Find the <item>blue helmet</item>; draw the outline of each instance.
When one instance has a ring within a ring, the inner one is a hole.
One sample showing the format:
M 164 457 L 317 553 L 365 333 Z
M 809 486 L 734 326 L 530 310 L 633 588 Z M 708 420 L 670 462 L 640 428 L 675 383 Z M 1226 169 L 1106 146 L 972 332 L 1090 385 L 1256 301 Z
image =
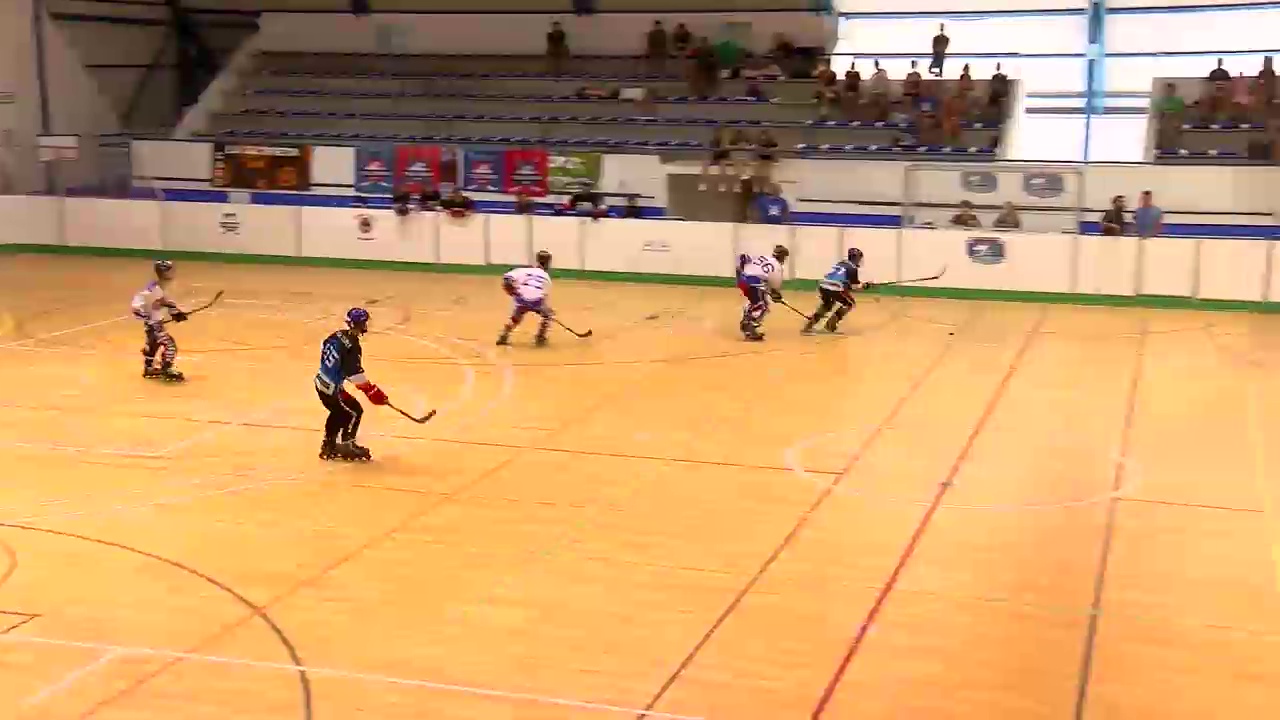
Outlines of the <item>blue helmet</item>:
M 857 267 L 861 265 L 863 258 L 863 252 L 859 249 L 855 247 L 848 250 L 847 255 L 848 262 Z
M 368 311 L 363 308 L 356 307 L 350 309 L 346 315 L 346 322 L 349 327 L 362 333 L 367 332 L 370 315 Z

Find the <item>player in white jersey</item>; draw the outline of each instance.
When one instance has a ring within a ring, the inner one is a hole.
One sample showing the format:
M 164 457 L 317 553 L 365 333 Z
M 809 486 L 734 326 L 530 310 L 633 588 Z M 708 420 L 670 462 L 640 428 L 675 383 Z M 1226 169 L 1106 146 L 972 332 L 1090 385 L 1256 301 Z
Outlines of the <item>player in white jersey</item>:
M 771 256 L 752 256 L 745 254 L 739 256 L 737 276 L 739 288 L 746 300 L 740 325 L 740 329 L 746 339 L 752 341 L 761 341 L 765 337 L 760 331 L 761 321 L 768 312 L 768 300 L 781 301 L 783 297 L 781 291 L 783 275 L 782 270 L 790 251 L 786 247 L 779 245 L 774 248 Z
M 166 259 L 154 262 L 156 278 L 134 296 L 131 305 L 132 315 L 144 323 L 145 335 L 145 345 L 142 351 L 144 358 L 144 377 L 176 381 L 184 380 L 183 374 L 173 368 L 177 352 L 176 342 L 166 329 L 166 322 L 181 323 L 188 317 L 167 294 L 174 275 L 174 264 Z M 161 356 L 161 365 L 157 369 L 153 364 L 158 352 Z
M 544 346 L 547 341 L 547 333 L 553 313 L 549 304 L 548 297 L 551 287 L 551 279 L 548 271 L 551 265 L 552 257 L 548 251 L 538 251 L 536 258 L 536 266 L 516 268 L 505 274 L 503 278 L 503 289 L 512 298 L 514 303 L 511 317 L 497 340 L 497 345 L 509 345 L 511 332 L 517 327 L 527 313 L 532 312 L 538 314 L 540 319 L 535 339 L 536 346 Z

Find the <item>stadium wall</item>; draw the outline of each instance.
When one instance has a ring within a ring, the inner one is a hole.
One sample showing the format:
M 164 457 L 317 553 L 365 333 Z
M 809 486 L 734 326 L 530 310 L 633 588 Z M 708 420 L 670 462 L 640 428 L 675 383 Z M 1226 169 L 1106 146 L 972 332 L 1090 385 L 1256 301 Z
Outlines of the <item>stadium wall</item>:
M 572 51 L 577 54 L 631 55 L 644 53 L 644 34 L 658 18 L 671 27 L 683 21 L 693 33 L 717 38 L 728 23 L 743 27 L 746 43 L 753 48 L 768 48 L 775 32 L 787 33 L 798 46 L 830 47 L 836 40 L 836 18 L 807 12 L 778 12 L 767 15 L 767 22 L 753 22 L 751 17 L 738 13 L 625 13 L 578 17 L 571 14 L 544 16 L 541 21 L 519 14 L 431 15 L 381 14 L 364 17 L 336 13 L 328 14 L 266 13 L 261 16 L 258 48 L 265 51 L 351 53 L 542 55 L 545 51 L 545 34 L 549 23 L 555 19 L 563 24 Z
M 1142 190 L 1151 190 L 1167 214 L 1166 223 L 1187 227 L 1186 233 L 1223 234 L 1251 233 L 1272 236 L 1280 210 L 1280 194 L 1273 190 L 1280 182 L 1280 168 L 1250 166 L 1156 166 L 1141 164 L 1052 165 L 1028 163 L 954 163 L 919 165 L 901 161 L 876 161 L 785 159 L 774 173 L 791 205 L 794 221 L 815 223 L 898 225 L 904 204 L 926 202 L 957 202 L 965 196 L 983 204 L 1027 203 L 1019 181 L 1022 173 L 1040 170 L 1082 174 L 1082 181 L 1054 202 L 1064 210 L 1081 209 L 1085 222 L 1094 222 L 1115 195 L 1126 195 L 1132 204 Z M 209 190 L 213 147 L 205 141 L 143 140 L 132 142 L 134 183 L 168 189 Z M 639 195 L 641 205 L 663 209 L 667 204 L 667 175 L 698 172 L 698 163 L 662 163 L 656 156 L 616 154 L 603 157 L 600 184 L 602 192 Z M 297 204 L 350 204 L 354 191 L 356 156 L 354 147 L 318 146 L 313 149 L 311 193 L 298 193 Z M 961 180 L 965 170 L 1009 175 L 994 192 L 977 197 L 967 195 Z M 933 173 L 915 173 L 916 182 L 908 195 L 907 175 L 922 167 L 941 168 Z M 477 195 L 478 200 L 509 201 L 509 197 Z M 272 202 L 289 202 L 287 195 Z
M 233 262 L 261 262 L 442 271 L 495 272 L 530 261 L 536 249 L 551 250 L 561 276 L 636 281 L 730 285 L 738 253 L 763 253 L 780 243 L 792 249 L 786 272 L 793 285 L 811 285 L 853 245 L 865 250 L 867 280 L 883 283 L 947 271 L 941 280 L 887 289 L 898 293 L 950 297 L 1228 309 L 1280 310 L 1280 285 L 1275 272 L 1277 240 L 1101 237 L 1017 232 L 751 225 L 484 214 L 457 219 L 431 212 L 400 218 L 388 212 L 353 208 L 296 207 L 8 196 L 0 199 L 0 211 L 9 219 L 0 235 L 4 251 L 163 256 Z

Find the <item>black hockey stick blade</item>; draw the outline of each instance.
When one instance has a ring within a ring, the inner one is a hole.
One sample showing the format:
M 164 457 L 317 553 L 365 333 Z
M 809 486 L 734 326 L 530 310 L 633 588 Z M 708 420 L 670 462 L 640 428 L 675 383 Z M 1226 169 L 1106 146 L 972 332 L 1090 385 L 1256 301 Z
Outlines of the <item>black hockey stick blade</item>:
M 219 290 L 210 301 L 202 305 L 187 312 L 188 316 L 189 315 L 206 310 L 210 308 L 218 302 L 224 295 L 224 290 Z
M 204 304 L 190 310 L 185 313 L 188 316 L 208 309 L 215 305 L 224 295 L 224 291 L 219 290 L 211 300 Z M 172 318 L 163 321 L 162 325 L 173 322 Z
M 416 417 L 388 402 L 388 407 L 394 410 L 408 419 L 418 424 L 424 424 L 431 420 L 437 413 L 437 410 L 432 410 L 425 415 L 420 417 Z
M 589 329 L 583 332 L 576 331 L 565 324 L 556 318 L 552 318 L 553 322 L 580 339 L 590 338 L 594 332 Z
M 875 286 L 888 286 L 930 281 L 940 279 L 945 275 L 947 268 L 945 265 L 937 274 L 930 276 L 916 278 L 884 283 L 875 283 Z

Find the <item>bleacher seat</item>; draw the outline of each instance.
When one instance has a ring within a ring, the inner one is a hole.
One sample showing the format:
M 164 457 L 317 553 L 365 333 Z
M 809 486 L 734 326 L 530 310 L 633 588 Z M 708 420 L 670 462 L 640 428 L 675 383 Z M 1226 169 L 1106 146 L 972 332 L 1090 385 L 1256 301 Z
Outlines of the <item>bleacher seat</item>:
M 767 100 L 748 95 L 749 80 L 722 80 L 715 97 L 692 97 L 681 68 L 674 61 L 659 73 L 636 57 L 577 58 L 552 72 L 542 57 L 263 53 L 234 96 L 211 118 L 202 135 L 231 138 L 311 138 L 331 143 L 392 140 L 556 146 L 631 151 L 705 151 L 714 127 L 745 130 L 753 141 L 760 130 L 769 129 L 783 153 L 828 155 L 913 153 L 939 156 L 993 155 L 1001 127 L 998 122 L 966 122 L 956 147 L 917 143 L 911 123 L 816 119 L 814 80 L 761 81 Z M 641 87 L 657 100 L 641 104 L 617 98 L 621 91 Z

